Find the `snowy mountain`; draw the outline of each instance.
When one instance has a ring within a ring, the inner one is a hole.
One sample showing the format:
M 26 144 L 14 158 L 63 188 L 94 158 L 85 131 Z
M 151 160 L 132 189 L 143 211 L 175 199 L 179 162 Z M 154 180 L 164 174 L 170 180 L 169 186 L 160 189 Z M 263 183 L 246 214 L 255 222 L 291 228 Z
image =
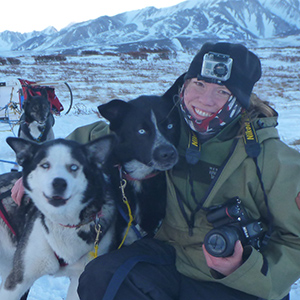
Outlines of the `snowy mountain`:
M 171 7 L 159 9 L 152 7 L 127 12 L 110 17 L 102 16 L 96 19 L 71 25 L 59 31 L 47 29 L 43 31 L 23 34 L 7 31 L 0 33 L 0 50 L 24 50 L 70 52 L 85 49 L 90 49 L 103 51 L 108 50 L 113 50 L 121 52 L 136 50 L 141 47 L 161 47 L 173 49 L 183 48 L 188 49 L 198 49 L 203 40 L 227 40 L 239 42 L 243 41 L 255 45 L 261 40 L 293 36 L 295 41 L 300 39 L 300 0 L 188 0 Z

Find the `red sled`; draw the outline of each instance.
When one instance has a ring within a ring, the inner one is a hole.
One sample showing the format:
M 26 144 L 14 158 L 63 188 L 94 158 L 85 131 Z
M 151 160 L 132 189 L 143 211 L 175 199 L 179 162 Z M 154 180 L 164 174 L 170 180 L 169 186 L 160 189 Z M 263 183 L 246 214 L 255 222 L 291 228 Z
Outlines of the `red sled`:
M 12 123 L 18 122 L 22 111 L 23 104 L 26 99 L 28 94 L 33 95 L 31 96 L 40 95 L 46 89 L 49 103 L 50 102 L 52 114 L 59 116 L 64 109 L 62 104 L 56 95 L 54 85 L 59 83 L 50 84 L 46 82 L 36 82 L 18 78 L 9 78 L 4 80 L 0 80 L 0 120 L 5 121 Z M 68 109 L 65 114 L 68 114 L 72 107 L 73 103 L 73 98 L 72 91 L 70 87 L 67 82 L 64 82 L 70 94 L 70 104 Z

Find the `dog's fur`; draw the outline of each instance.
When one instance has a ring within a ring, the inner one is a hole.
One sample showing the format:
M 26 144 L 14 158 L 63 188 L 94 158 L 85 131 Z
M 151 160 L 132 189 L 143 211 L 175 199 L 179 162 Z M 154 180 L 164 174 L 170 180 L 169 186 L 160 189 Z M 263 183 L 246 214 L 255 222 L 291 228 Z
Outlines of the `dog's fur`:
M 109 135 L 84 145 L 71 141 L 60 139 L 49 141 L 41 144 L 18 138 L 8 138 L 7 141 L 16 153 L 18 162 L 23 168 L 22 176 L 26 193 L 19 207 L 9 196 L 2 200 L 9 216 L 10 223 L 15 230 L 16 235 L 8 228 L 4 221 L 0 218 L 0 270 L 2 281 L 0 291 L 0 299 L 17 300 L 31 287 L 35 280 L 46 274 L 51 274 L 57 276 L 68 276 L 71 280 L 67 298 L 69 300 L 78 299 L 77 291 L 78 278 L 89 258 L 89 252 L 94 249 L 94 243 L 96 235 L 95 224 L 100 222 L 103 237 L 99 245 L 99 253 L 106 253 L 112 240 L 111 232 L 115 214 L 115 205 L 109 187 L 108 181 L 102 170 L 102 166 L 115 142 L 115 136 Z M 0 175 L 0 183 L 2 192 L 6 187 L 10 188 L 12 184 L 21 174 L 15 172 L 8 174 Z M 60 264 L 61 259 L 68 264 L 65 267 Z
M 142 235 L 153 235 L 159 224 L 165 215 L 166 197 L 166 182 L 165 171 L 172 168 L 177 162 L 178 158 L 178 154 L 175 146 L 178 144 L 180 127 L 178 111 L 174 107 L 173 102 L 158 96 L 142 96 L 127 102 L 120 100 L 114 100 L 98 107 L 100 114 L 110 122 L 110 130 L 114 132 L 117 136 L 119 141 L 118 145 L 114 148 L 111 159 L 109 163 L 116 166 L 110 170 L 112 183 L 118 195 L 116 200 L 119 213 L 116 222 L 116 232 L 115 239 L 112 243 L 112 248 L 119 247 L 122 240 L 129 221 L 121 215 L 128 215 L 128 207 L 123 203 L 124 197 L 121 192 L 120 185 L 122 180 L 127 182 L 125 189 L 125 196 L 128 200 L 133 214 L 136 225 Z M 132 227 L 125 241 L 125 245 L 129 244 L 140 237 L 135 232 Z
M 99 107 L 99 111 L 110 123 L 110 128 L 118 137 L 118 142 L 105 165 L 117 196 L 110 195 L 110 184 L 99 167 L 108 155 L 112 137 L 107 137 L 81 146 L 73 141 L 55 140 L 40 144 L 20 139 L 9 138 L 8 142 L 16 153 L 19 164 L 23 167 L 23 179 L 26 193 L 19 208 L 10 197 L 5 198 L 4 204 L 8 212 L 13 226 L 17 232 L 17 236 L 13 235 L 4 222 L 0 220 L 0 272 L 3 280 L 0 291 L 0 299 L 18 300 L 30 287 L 36 279 L 45 274 L 71 277 L 71 282 L 67 299 L 77 299 L 76 289 L 78 277 L 88 259 L 88 252 L 93 249 L 93 243 L 95 239 L 94 222 L 89 220 L 88 224 L 73 229 L 59 224 L 76 225 L 84 222 L 90 216 L 97 213 L 102 205 L 102 238 L 99 245 L 99 253 L 103 254 L 118 247 L 123 239 L 127 224 L 121 215 L 120 210 L 128 214 L 119 185 L 121 180 L 126 180 L 125 194 L 129 202 L 139 229 L 149 235 L 153 235 L 165 213 L 166 197 L 166 180 L 164 171 L 173 167 L 179 158 L 176 149 L 179 137 L 179 120 L 178 111 L 174 109 L 172 102 L 157 96 L 143 96 L 129 102 L 114 100 Z M 3 191 L 10 188 L 16 179 L 20 177 L 20 173 L 0 174 L 0 187 Z M 66 196 L 59 194 L 66 184 L 77 196 L 66 201 Z M 131 228 L 124 244 L 129 244 L 138 238 Z M 57 255 L 69 264 L 61 267 Z M 119 212 L 115 217 L 115 203 L 119 208 Z M 120 168 L 112 167 L 117 164 Z
M 50 103 L 47 97 L 47 91 L 43 90 L 41 95 L 31 96 L 31 94 L 27 92 L 27 98 L 23 104 L 23 113 L 20 119 L 20 125 L 18 133 L 18 137 L 38 142 L 43 142 L 49 140 L 54 139 L 54 135 L 53 128 L 55 121 L 51 111 Z

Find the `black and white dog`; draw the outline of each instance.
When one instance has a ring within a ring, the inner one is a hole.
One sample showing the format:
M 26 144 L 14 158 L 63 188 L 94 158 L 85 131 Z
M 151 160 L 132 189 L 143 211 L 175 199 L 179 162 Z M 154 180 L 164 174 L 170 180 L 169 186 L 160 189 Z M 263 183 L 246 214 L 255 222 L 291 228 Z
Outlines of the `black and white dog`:
M 118 195 L 116 199 L 119 214 L 116 223 L 115 240 L 111 242 L 113 249 L 120 246 L 126 234 L 125 246 L 144 235 L 153 236 L 165 214 L 166 198 L 166 175 L 164 171 L 171 169 L 178 162 L 178 154 L 176 149 L 179 139 L 180 124 L 178 112 L 171 101 L 159 96 L 142 96 L 127 102 L 120 100 L 113 100 L 98 107 L 100 114 L 109 121 L 110 130 L 116 134 L 119 141 L 112 154 L 108 164 L 116 166 L 110 170 L 112 183 Z M 131 227 L 127 236 L 126 231 L 130 218 L 129 211 L 131 210 L 135 225 Z
M 49 140 L 54 139 L 54 133 L 52 128 L 55 122 L 54 118 L 51 112 L 50 102 L 48 101 L 47 92 L 46 90 L 43 90 L 41 95 L 32 96 L 28 91 L 27 95 L 27 99 L 23 102 L 23 109 L 24 111 L 20 119 L 20 125 L 18 133 L 18 137 L 38 142 L 43 142 Z
M 106 177 L 102 170 L 102 166 L 115 143 L 115 136 L 109 135 L 84 145 L 71 141 L 60 139 L 48 141 L 40 144 L 19 138 L 8 138 L 7 141 L 16 153 L 18 163 L 23 167 L 23 181 L 26 193 L 19 206 L 8 196 L 2 200 L 2 208 L 5 207 L 6 218 L 0 218 L 0 273 L 2 280 L 0 291 L 0 299 L 13 300 L 19 300 L 38 278 L 46 274 L 69 277 L 71 281 L 67 297 L 68 300 L 78 299 L 77 291 L 78 278 L 89 258 L 89 252 L 94 249 L 94 244 L 98 231 L 100 235 L 99 252 L 104 253 L 108 251 L 112 239 L 110 231 L 114 222 L 115 212 L 115 203 L 111 194 Z M 21 174 L 13 172 L 8 175 L 4 174 L 0 176 L 1 191 L 5 191 L 5 186 L 9 187 Z
M 39 144 L 22 139 L 9 138 L 8 142 L 16 153 L 18 162 L 23 168 L 23 180 L 26 193 L 19 207 L 9 196 L 3 199 L 3 204 L 11 224 L 0 219 L 0 272 L 2 279 L 0 291 L 0 299 L 18 300 L 29 289 L 36 279 L 46 274 L 69 277 L 71 281 L 67 299 L 78 299 L 76 291 L 78 278 L 89 258 L 88 252 L 92 250 L 96 237 L 95 225 L 101 224 L 101 233 L 98 253 L 103 254 L 121 245 L 126 235 L 125 245 L 130 244 L 144 234 L 153 235 L 165 214 L 166 196 L 166 179 L 164 171 L 173 167 L 179 158 L 176 149 L 179 137 L 179 117 L 177 109 L 173 107 L 172 101 L 166 101 L 163 97 L 153 96 L 143 96 L 129 102 L 114 100 L 99 107 L 99 111 L 110 123 L 110 128 L 118 138 L 118 144 L 114 146 L 115 140 L 111 135 L 84 145 L 71 141 L 58 139 Z M 20 177 L 20 173 L 0 174 L 0 192 L 10 189 L 15 180 Z M 124 202 L 126 197 L 136 224 L 130 228 L 129 233 L 125 234 L 128 224 L 128 207 Z M 108 172 L 112 182 L 112 187 L 102 169 Z M 114 187 L 114 194 L 109 188 Z

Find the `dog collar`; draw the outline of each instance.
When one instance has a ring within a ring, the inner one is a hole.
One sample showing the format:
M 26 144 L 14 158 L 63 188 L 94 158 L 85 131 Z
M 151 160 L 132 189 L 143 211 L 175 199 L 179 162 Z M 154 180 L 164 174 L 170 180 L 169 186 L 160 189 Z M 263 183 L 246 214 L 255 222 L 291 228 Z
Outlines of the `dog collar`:
M 65 262 L 65 260 L 57 255 L 55 251 L 54 254 L 57 259 L 59 263 L 60 267 L 64 267 L 68 265 L 69 264 Z
M 76 224 L 72 225 L 68 224 L 67 225 L 59 223 L 59 225 L 60 225 L 66 228 L 75 228 L 77 229 L 84 225 L 88 224 L 92 221 L 93 221 L 97 218 L 99 218 L 104 215 L 102 215 L 102 210 L 99 211 L 99 212 L 91 216 L 87 219 L 86 220 L 79 223 L 75 225 Z
M 120 173 L 120 177 L 127 180 L 128 181 L 139 181 L 148 179 L 154 177 L 159 174 L 159 171 L 153 172 L 149 174 L 143 178 L 141 179 L 137 179 L 133 177 L 127 172 L 126 171 L 122 166 L 118 164 L 118 165 L 115 166 L 118 167 L 119 173 Z

